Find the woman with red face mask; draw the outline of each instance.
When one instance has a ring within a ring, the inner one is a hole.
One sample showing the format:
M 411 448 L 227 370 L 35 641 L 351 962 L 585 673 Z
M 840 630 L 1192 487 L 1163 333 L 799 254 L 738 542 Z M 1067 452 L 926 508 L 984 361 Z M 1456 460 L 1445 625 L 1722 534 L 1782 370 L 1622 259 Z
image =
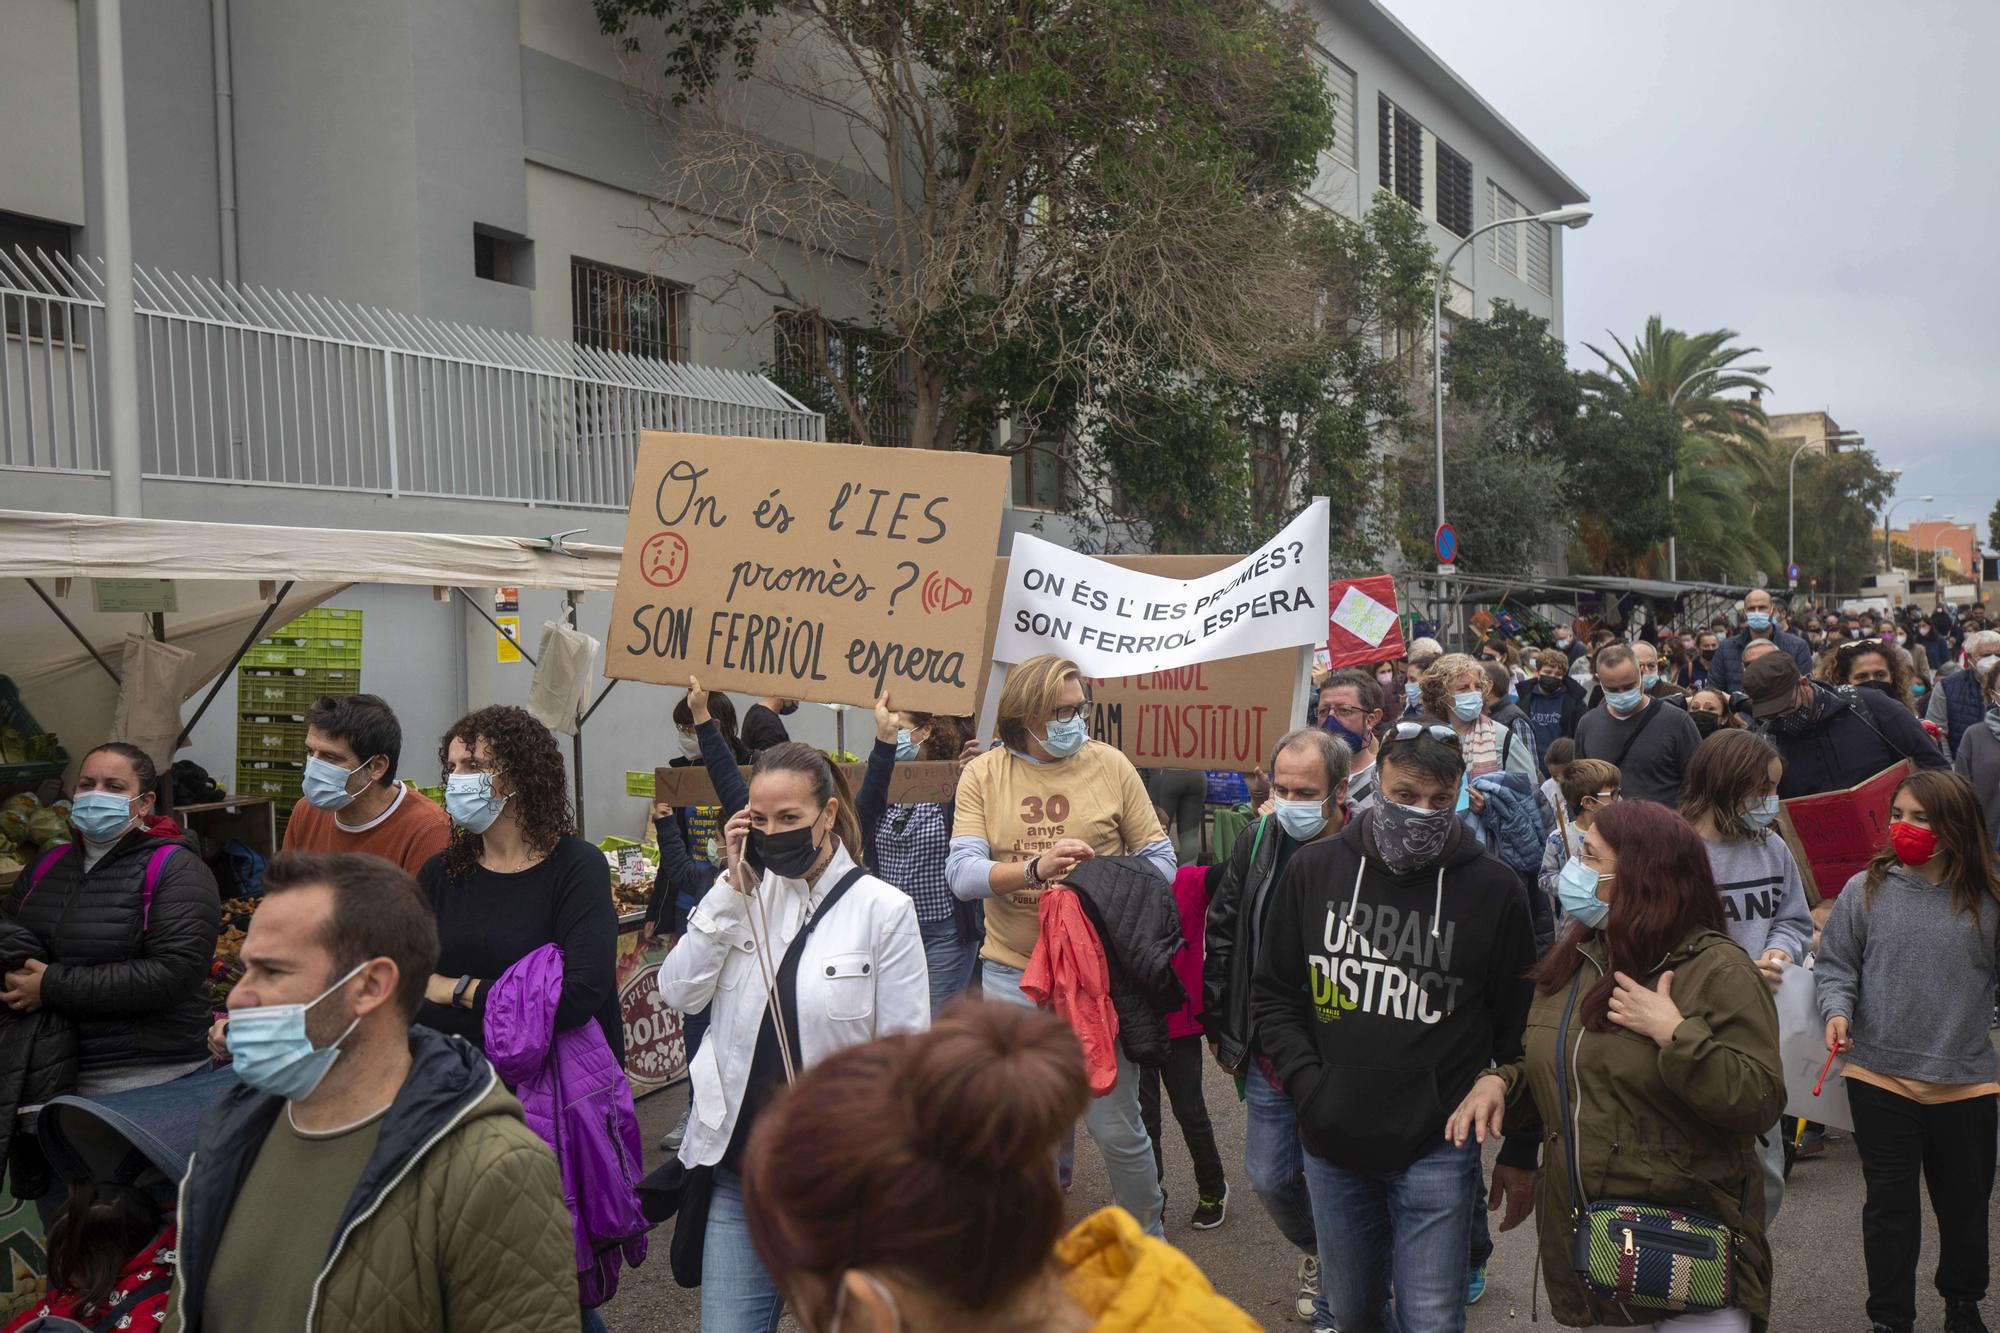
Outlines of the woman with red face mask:
M 1995 1171 L 2000 1082 L 1988 1031 L 1996 966 L 2000 961 L 2000 876 L 1982 809 L 1968 782 L 1953 772 L 1920 772 L 1902 781 L 1892 797 L 1889 845 L 1845 885 L 1827 924 L 1816 968 L 1817 995 L 1828 1049 L 1847 1054 L 1845 1073 L 1866 1190 L 1862 1226 L 1869 1292 L 1866 1309 L 1874 1330 L 1911 1330 L 1915 1321 L 1915 1283 L 1921 1237 L 1920 1173 L 1929 1192 L 1941 1239 L 1935 1284 L 1946 1305 L 1946 1333 L 1986 1333 L 1977 1305 L 1986 1292 L 1989 1266 L 1988 1210 Z

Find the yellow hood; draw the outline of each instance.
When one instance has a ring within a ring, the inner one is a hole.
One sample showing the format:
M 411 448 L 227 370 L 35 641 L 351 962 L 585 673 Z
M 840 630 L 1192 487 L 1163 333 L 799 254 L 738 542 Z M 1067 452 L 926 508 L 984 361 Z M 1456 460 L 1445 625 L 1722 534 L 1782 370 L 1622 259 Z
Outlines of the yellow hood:
M 1064 1286 L 1070 1298 L 1095 1319 L 1094 1333 L 1255 1333 L 1259 1326 L 1231 1302 L 1217 1294 L 1194 1263 L 1165 1241 L 1146 1236 L 1129 1212 L 1109 1206 L 1083 1220 L 1056 1244 L 1055 1257 L 1065 1270 Z

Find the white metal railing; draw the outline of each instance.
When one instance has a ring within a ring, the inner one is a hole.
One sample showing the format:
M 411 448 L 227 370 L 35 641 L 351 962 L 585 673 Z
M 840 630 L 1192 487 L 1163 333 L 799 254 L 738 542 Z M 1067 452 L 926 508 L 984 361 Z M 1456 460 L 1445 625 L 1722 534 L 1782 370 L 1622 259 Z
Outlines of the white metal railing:
M 641 428 L 793 439 L 824 439 L 824 419 L 758 374 L 658 360 L 255 286 L 149 269 L 135 266 L 141 458 L 146 477 L 624 510 Z M 105 317 L 100 270 L 88 262 L 18 250 L 0 255 L 0 467 L 103 474 L 108 452 L 99 438 L 99 357 Z

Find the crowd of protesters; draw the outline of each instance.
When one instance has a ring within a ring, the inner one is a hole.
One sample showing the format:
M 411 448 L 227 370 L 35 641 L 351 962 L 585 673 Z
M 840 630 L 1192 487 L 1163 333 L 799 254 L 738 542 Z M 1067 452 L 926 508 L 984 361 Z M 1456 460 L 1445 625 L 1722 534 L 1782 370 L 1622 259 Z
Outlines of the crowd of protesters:
M 675 709 L 681 763 L 707 769 L 716 804 L 653 809 L 662 863 L 645 929 L 669 942 L 658 991 L 686 1020 L 690 1104 L 650 1177 L 625 1077 L 615 918 L 601 853 L 578 839 L 560 747 L 523 709 L 479 708 L 440 738 L 441 804 L 398 780 L 403 736 L 391 706 L 370 694 L 320 699 L 308 717 L 306 786 L 241 951 L 246 973 L 204 1039 L 208 960 L 221 924 L 215 880 L 155 803 L 159 778 L 144 751 L 111 743 L 85 757 L 70 813 L 78 843 L 31 868 L 3 904 L 10 1073 L 22 1095 L 155 1093 L 223 1065 L 180 1182 L 155 1172 L 55 1181 L 25 1132 L 10 1145 L 17 1194 L 42 1184 L 51 1290 L 33 1317 L 185 1329 L 602 1329 L 601 1307 L 666 1218 L 655 1254 L 700 1294 L 704 1330 L 770 1333 L 788 1309 L 808 1330 L 1256 1328 L 1167 1242 L 1165 1105 L 1196 1168 L 1190 1229 L 1222 1228 L 1236 1170 L 1293 1251 L 1271 1268 L 1315 1331 L 1453 1333 L 1485 1290 L 1493 1237 L 1534 1217 L 1540 1278 L 1558 1323 L 1749 1331 L 1775 1323 L 1770 1234 L 1801 1139 L 1786 1112 L 1775 990 L 1809 968 L 1828 1056 L 1841 1056 L 1865 1187 L 1866 1320 L 1880 1333 L 1915 1328 L 1921 1183 L 1941 1236 L 1935 1279 L 1950 1333 L 1981 1332 L 2000 1087 L 1991 1037 L 2000 954 L 2000 640 L 1978 608 L 1868 615 L 1789 609 L 1759 589 L 1734 617 L 1617 631 L 1584 621 L 1446 646 L 1417 637 L 1403 659 L 1330 672 L 1261 767 L 1250 823 L 1212 864 L 1196 816 L 1156 808 L 1146 775 L 1093 734 L 1089 682 L 1053 655 L 1010 669 L 990 745 L 965 720 L 877 705 L 875 745 L 858 795 L 826 755 L 785 735 L 794 700 L 760 699 L 738 734 L 734 704 L 694 683 Z M 1845 883 L 1819 882 L 1781 831 L 1782 801 L 1841 792 L 1898 767 L 1882 847 Z M 1105 1159 L 1112 1205 L 1068 1227 L 1064 1199 L 1079 1124 Z M 1244 1159 L 1223 1161 L 1203 1084 L 1210 1059 L 1237 1082 Z M 952 800 L 891 803 L 899 761 L 958 763 Z

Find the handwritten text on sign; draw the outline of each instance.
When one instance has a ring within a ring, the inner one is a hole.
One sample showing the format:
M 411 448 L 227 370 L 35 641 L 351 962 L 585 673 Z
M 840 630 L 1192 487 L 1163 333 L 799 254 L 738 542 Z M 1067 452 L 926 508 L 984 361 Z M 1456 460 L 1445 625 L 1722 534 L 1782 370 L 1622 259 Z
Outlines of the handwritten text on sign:
M 991 604 L 989 572 L 1008 474 L 1006 460 L 993 456 L 647 431 L 642 433 L 607 653 L 606 675 L 676 685 L 695 674 L 706 688 L 834 703 L 869 704 L 886 689 L 900 708 L 957 713 L 974 712 L 985 665 L 974 657 Z
M 1041 653 L 1058 653 L 1077 662 L 1086 674 L 1097 676 L 1133 675 L 1323 641 L 1326 635 L 1325 595 L 1328 541 L 1328 504 L 1317 499 L 1265 547 L 1213 574 L 1185 580 L 1159 577 L 1121 568 L 1020 532 L 1013 541 L 994 654 L 998 660 L 1017 664 Z

